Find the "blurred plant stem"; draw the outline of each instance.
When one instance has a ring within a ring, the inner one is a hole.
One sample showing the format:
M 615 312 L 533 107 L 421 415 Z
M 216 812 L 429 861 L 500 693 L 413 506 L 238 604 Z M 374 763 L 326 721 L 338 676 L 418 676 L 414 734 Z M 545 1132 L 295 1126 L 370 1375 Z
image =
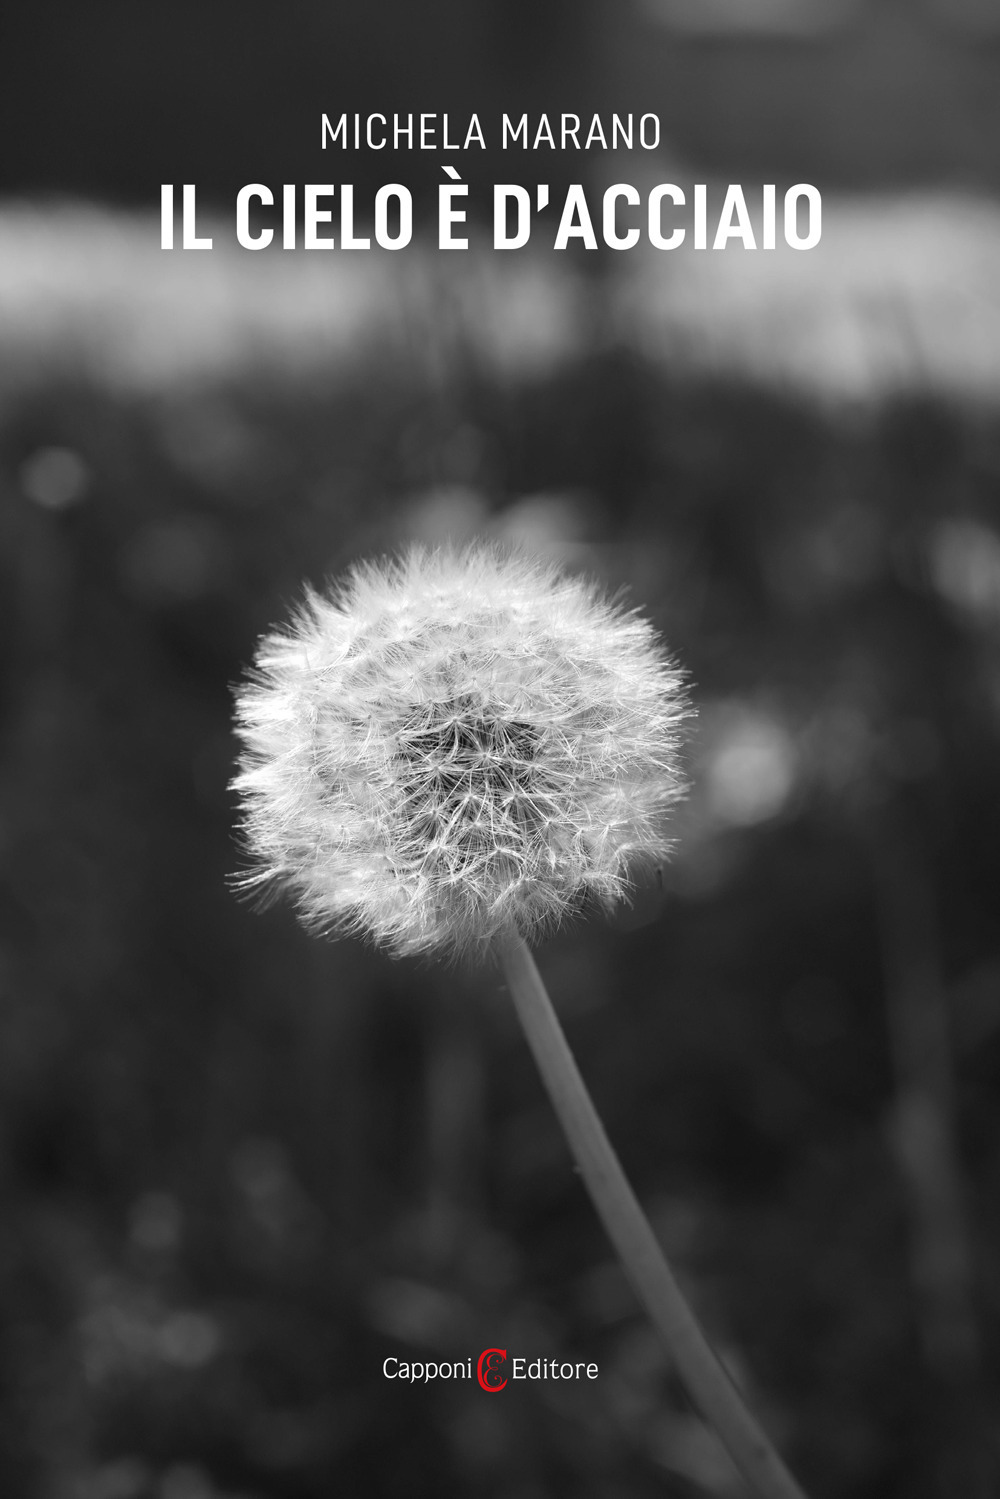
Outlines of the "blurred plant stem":
M 890 1123 L 891 1143 L 906 1190 L 910 1222 L 910 1257 L 922 1354 L 930 1383 L 931 1417 L 928 1428 L 933 1444 L 940 1494 L 985 1499 L 995 1492 L 993 1467 L 981 1413 L 980 1347 L 974 1309 L 974 1278 L 956 1125 L 953 1053 L 935 899 L 924 856 L 901 815 L 885 812 L 879 817 L 870 841 L 887 1001 L 887 1025 L 895 1094 Z
M 764 1434 L 704 1336 L 682 1293 L 618 1160 L 580 1074 L 531 953 L 521 937 L 511 933 L 499 946 L 499 957 L 523 1029 L 575 1159 L 602 1222 L 639 1297 L 664 1340 L 687 1391 L 706 1421 L 718 1434 L 748 1485 L 762 1499 L 804 1499 L 803 1493 Z

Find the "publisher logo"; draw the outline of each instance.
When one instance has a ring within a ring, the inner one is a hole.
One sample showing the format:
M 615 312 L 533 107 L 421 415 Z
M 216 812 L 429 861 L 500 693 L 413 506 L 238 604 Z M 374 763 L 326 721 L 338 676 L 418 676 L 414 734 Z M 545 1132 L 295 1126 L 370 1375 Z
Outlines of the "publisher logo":
M 448 1362 L 426 1361 L 406 1361 L 392 1355 L 383 1361 L 383 1376 L 388 1379 L 423 1384 L 439 1380 L 476 1380 L 483 1391 L 490 1394 L 499 1393 L 511 1383 L 558 1380 L 565 1381 L 596 1380 L 599 1372 L 597 1363 L 580 1361 L 572 1362 L 551 1358 L 516 1356 L 504 1348 L 488 1347 L 483 1349 L 475 1360 L 471 1357 Z
M 507 1349 L 488 1348 L 480 1354 L 477 1364 L 477 1373 L 478 1381 L 482 1389 L 490 1393 L 497 1393 L 507 1385 L 508 1381 L 505 1371 L 507 1360 Z

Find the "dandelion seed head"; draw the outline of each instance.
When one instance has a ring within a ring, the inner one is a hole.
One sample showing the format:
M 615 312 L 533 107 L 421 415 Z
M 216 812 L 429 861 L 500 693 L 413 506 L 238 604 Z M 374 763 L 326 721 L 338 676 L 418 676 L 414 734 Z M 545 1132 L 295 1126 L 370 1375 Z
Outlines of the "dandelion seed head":
M 678 729 L 687 711 L 679 673 L 665 655 L 648 620 L 607 600 L 596 585 L 516 555 L 485 546 L 460 552 L 413 550 L 398 561 L 358 566 L 329 594 L 310 593 L 291 625 L 262 638 L 251 677 L 237 691 L 236 721 L 243 748 L 235 786 L 241 798 L 244 836 L 255 866 L 242 882 L 249 888 L 285 887 L 293 894 L 308 925 L 320 931 L 359 931 L 398 955 L 483 948 L 506 931 L 537 937 L 592 896 L 610 907 L 627 895 L 630 872 L 667 856 L 666 814 L 682 790 L 678 761 Z

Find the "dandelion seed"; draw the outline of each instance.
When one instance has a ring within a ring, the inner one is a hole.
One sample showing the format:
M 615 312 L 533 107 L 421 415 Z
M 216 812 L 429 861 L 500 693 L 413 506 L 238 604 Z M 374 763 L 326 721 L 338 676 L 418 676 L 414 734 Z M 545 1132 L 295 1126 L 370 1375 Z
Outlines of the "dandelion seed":
M 398 563 L 356 568 L 330 595 L 311 594 L 291 626 L 262 640 L 253 677 L 237 694 L 237 720 L 244 751 L 235 785 L 242 798 L 245 837 L 258 865 L 246 885 L 290 888 L 308 922 L 320 929 L 361 930 L 397 954 L 491 948 L 500 961 L 519 1018 L 586 1186 L 633 1285 L 668 1347 L 690 1394 L 762 1499 L 804 1498 L 719 1363 L 686 1303 L 594 1110 L 526 942 L 592 895 L 609 904 L 622 899 L 638 863 L 657 871 L 668 847 L 664 818 L 679 793 L 677 730 L 687 711 L 679 677 L 646 620 L 604 599 L 596 587 L 550 568 L 483 547 L 462 552 L 413 550 Z
M 237 721 L 244 748 L 236 787 L 241 794 L 246 842 L 257 864 L 246 885 L 287 887 L 311 927 L 364 932 L 397 954 L 484 949 L 505 931 L 535 937 L 592 896 L 611 907 L 625 895 L 638 865 L 656 866 L 667 851 L 666 813 L 679 794 L 678 728 L 687 711 L 679 677 L 646 619 L 605 599 L 595 585 L 492 547 L 460 552 L 414 550 L 397 563 L 359 566 L 329 595 L 311 594 L 290 627 L 263 638 L 252 678 L 237 693 Z

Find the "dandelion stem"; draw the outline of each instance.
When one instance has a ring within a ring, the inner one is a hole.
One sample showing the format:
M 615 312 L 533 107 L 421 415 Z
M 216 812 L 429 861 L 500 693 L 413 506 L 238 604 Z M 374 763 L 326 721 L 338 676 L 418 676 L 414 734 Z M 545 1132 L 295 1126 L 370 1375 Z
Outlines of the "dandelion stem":
M 521 937 L 513 933 L 498 943 L 498 953 L 521 1024 L 593 1203 L 639 1297 L 664 1340 L 691 1399 L 721 1439 L 747 1484 L 760 1499 L 806 1499 L 765 1435 L 707 1341 L 684 1298 L 650 1226 L 628 1182 L 580 1074 L 531 953 Z

